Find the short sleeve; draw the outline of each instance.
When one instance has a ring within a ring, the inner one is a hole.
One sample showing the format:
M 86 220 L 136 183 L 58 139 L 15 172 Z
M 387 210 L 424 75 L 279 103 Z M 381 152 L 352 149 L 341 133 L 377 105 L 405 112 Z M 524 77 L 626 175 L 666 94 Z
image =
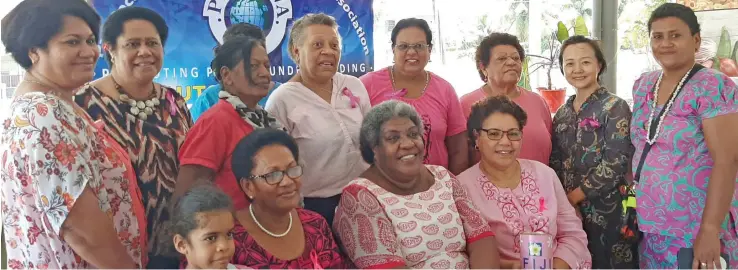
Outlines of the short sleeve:
M 233 149 L 228 149 L 228 137 L 230 131 L 226 128 L 223 122 L 212 119 L 200 119 L 187 134 L 184 142 L 180 148 L 179 153 L 180 166 L 187 165 L 199 165 L 217 171 L 223 166 L 227 156 Z
M 454 201 L 461 219 L 467 243 L 472 243 L 486 237 L 494 236 L 493 232 L 483 217 L 481 213 L 468 196 L 467 192 L 461 184 L 455 177 L 451 177 L 451 187 Z
M 450 137 L 461 133 L 466 130 L 466 121 L 467 117 L 465 115 L 458 97 L 454 89 L 450 84 L 446 83 L 448 88 L 447 88 L 446 92 L 448 104 L 447 118 L 448 120 L 447 128 L 446 137 Z
M 349 258 L 353 261 L 356 267 L 362 269 L 383 269 L 406 266 L 399 243 L 392 224 L 377 198 L 366 188 L 352 183 L 344 189 L 334 220 L 333 228 Z
M 92 162 L 93 150 L 97 156 L 104 154 L 97 151 L 98 147 L 91 134 L 78 134 L 95 128 L 91 124 L 76 116 L 71 108 L 62 104 L 63 101 L 48 97 L 34 98 L 29 103 L 24 115 L 16 117 L 15 123 L 19 129 L 11 140 L 11 151 L 18 164 L 25 164 L 24 172 L 30 172 L 26 181 L 30 180 L 35 186 L 36 192 L 36 205 L 45 220 L 44 225 L 46 229 L 60 235 L 60 230 L 76 201 L 88 185 L 94 190 L 101 188 L 98 182 L 89 182 L 98 178 L 93 173 L 101 170 L 96 168 L 97 163 Z M 21 178 L 21 185 L 25 180 Z
M 272 116 L 276 119 L 284 126 L 288 133 L 292 135 L 293 130 L 295 129 L 295 125 L 289 121 L 288 113 L 289 111 L 285 103 L 285 97 L 290 93 L 286 93 L 291 90 L 289 84 L 282 84 L 276 89 L 267 101 L 265 110 Z
M 707 84 L 703 84 L 695 85 L 695 88 L 701 88 L 695 92 L 697 93 L 697 112 L 701 119 L 708 119 L 727 114 L 738 113 L 738 96 L 736 96 L 737 88 L 735 83 L 732 79 L 721 73 L 716 72 L 707 77 Z M 706 73 L 711 71 L 702 71 Z

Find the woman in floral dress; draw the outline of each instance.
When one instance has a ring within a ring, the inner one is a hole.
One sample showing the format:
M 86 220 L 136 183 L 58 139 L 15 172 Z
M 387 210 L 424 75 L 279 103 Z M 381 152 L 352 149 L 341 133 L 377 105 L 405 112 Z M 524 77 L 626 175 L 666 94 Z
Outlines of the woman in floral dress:
M 587 233 L 589 250 L 592 254 L 593 268 L 601 269 L 620 268 L 637 268 L 637 241 L 632 227 L 620 232 L 627 219 L 623 219 L 623 199 L 627 199 L 626 188 L 626 176 L 629 172 L 628 165 L 633 152 L 629 129 L 631 114 L 628 104 L 622 99 L 609 92 L 598 83 L 598 78 L 605 70 L 606 64 L 603 54 L 596 42 L 581 36 L 575 36 L 564 42 L 559 59 L 562 72 L 570 84 L 576 88 L 577 93 L 568 100 L 557 112 L 554 118 L 553 149 L 550 164 L 561 180 L 569 201 L 582 216 L 584 229 Z
M 25 77 L 17 89 L 10 105 L 10 114 L 2 120 L 3 130 L 0 136 L 1 174 L 2 192 L 0 196 L 3 227 L 6 240 L 8 268 L 15 269 L 139 268 L 146 264 L 146 236 L 143 208 L 127 155 L 96 126 L 85 112 L 72 101 L 73 91 L 91 79 L 99 54 L 97 43 L 100 18 L 88 4 L 80 0 L 25 0 L 14 8 L 2 21 L 2 42 L 13 57 L 26 71 Z

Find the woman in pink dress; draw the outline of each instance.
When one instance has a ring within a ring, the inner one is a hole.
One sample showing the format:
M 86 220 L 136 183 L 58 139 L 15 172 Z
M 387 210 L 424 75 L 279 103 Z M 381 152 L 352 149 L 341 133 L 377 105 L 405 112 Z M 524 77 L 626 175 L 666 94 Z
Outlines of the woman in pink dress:
M 333 227 L 348 255 L 359 268 L 428 268 L 439 269 L 498 268 L 497 246 L 490 228 L 454 176 L 441 166 L 423 165 L 424 147 L 422 136 L 423 121 L 410 105 L 399 101 L 387 101 L 373 108 L 362 123 L 360 141 L 362 156 L 371 167 L 345 188 L 334 220 Z
M 437 75 L 424 70 L 429 60 L 432 47 L 432 33 L 427 22 L 421 19 L 411 18 L 400 20 L 396 25 L 391 34 L 391 39 L 394 56 L 394 65 L 366 74 L 360 78 L 367 89 L 372 106 L 376 105 L 390 99 L 400 100 L 412 105 L 421 116 L 424 124 L 423 136 L 426 156 L 422 158 L 425 164 L 438 165 L 449 169 L 452 173 L 457 174 L 468 168 L 468 142 L 465 131 L 466 123 L 456 93 L 451 84 Z
M 7 251 L 7 267 L 11 269 L 37 269 L 138 268 L 146 265 L 146 233 L 143 206 L 128 155 L 100 129 L 95 125 L 89 115 L 72 101 L 74 91 L 93 78 L 95 64 L 99 56 L 97 44 L 100 18 L 88 4 L 80 0 L 25 0 L 14 8 L 2 21 L 2 43 L 15 60 L 26 72 L 24 79 L 16 90 L 7 116 L 3 116 L 0 149 L 2 191 L 0 195 L 2 219 Z
M 489 98 L 473 106 L 468 125 L 474 146 L 481 152 L 481 161 L 460 175 L 459 180 L 469 193 L 470 199 L 481 208 L 483 217 L 487 219 L 498 239 L 502 268 L 521 269 L 520 260 L 521 253 L 520 240 L 521 233 L 546 233 L 554 238 L 553 269 L 591 268 L 591 256 L 587 246 L 587 237 L 582 227 L 582 223 L 568 199 L 560 181 L 553 170 L 541 162 L 518 158 L 523 138 L 523 129 L 527 120 L 527 115 L 521 107 L 505 96 Z
M 462 96 L 460 100 L 464 115 L 468 119 L 473 104 L 492 96 L 507 96 L 521 107 L 529 117 L 528 124 L 524 127 L 523 132 L 530 135 L 523 139 L 523 146 L 520 153 L 521 158 L 538 161 L 544 164 L 548 164 L 552 148 L 551 136 L 552 132 L 552 121 L 551 112 L 546 102 L 540 95 L 517 86 L 522 70 L 522 61 L 525 57 L 525 53 L 517 37 L 504 33 L 493 33 L 483 39 L 477 48 L 475 57 L 479 74 L 484 83 L 480 88 Z M 474 149 L 470 149 L 470 165 L 479 161 L 479 153 Z

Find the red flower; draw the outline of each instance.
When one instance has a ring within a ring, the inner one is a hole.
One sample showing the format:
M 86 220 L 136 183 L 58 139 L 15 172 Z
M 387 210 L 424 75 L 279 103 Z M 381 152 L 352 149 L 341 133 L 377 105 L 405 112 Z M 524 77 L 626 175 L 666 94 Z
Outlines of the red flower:
M 11 260 L 13 259 L 9 260 L 8 259 L 7 266 L 10 269 L 23 269 L 25 268 L 21 262 L 17 260 Z
M 61 142 L 54 147 L 53 153 L 56 159 L 64 166 L 69 166 L 75 162 L 77 151 L 74 146 L 65 142 Z

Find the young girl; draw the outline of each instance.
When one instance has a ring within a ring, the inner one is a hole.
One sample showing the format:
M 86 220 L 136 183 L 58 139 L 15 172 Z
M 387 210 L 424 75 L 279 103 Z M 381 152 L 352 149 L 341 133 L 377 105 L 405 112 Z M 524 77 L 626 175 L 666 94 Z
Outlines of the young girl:
M 234 253 L 235 247 L 232 235 L 232 231 L 234 227 L 234 218 L 232 212 L 232 203 L 228 195 L 215 186 L 207 185 L 201 185 L 193 188 L 180 198 L 175 206 L 172 217 L 173 237 L 174 248 L 186 258 L 181 265 L 188 269 L 244 269 L 242 267 L 229 264 Z

